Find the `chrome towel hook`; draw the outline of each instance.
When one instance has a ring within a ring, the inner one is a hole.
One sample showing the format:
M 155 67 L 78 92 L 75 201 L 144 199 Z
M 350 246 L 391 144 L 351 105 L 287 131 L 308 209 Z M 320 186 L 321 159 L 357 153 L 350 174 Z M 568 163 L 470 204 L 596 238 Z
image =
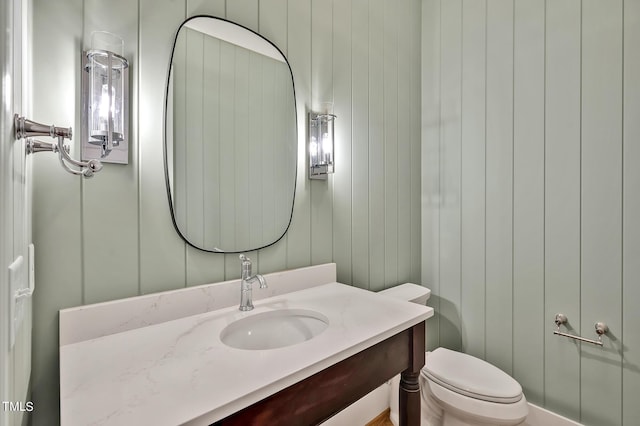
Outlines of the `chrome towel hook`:
M 29 120 L 16 114 L 14 116 L 14 133 L 16 139 L 26 139 L 26 150 L 28 154 L 47 151 L 53 152 L 58 154 L 59 161 L 64 169 L 73 174 L 89 178 L 102 169 L 102 163 L 98 160 L 90 160 L 85 162 L 72 159 L 69 154 L 69 150 L 68 146 L 64 145 L 64 139 L 71 139 L 72 135 L 72 128 L 58 127 L 51 125 L 49 126 Z M 33 139 L 34 136 L 48 136 L 53 138 L 57 138 L 57 143 L 51 143 Z

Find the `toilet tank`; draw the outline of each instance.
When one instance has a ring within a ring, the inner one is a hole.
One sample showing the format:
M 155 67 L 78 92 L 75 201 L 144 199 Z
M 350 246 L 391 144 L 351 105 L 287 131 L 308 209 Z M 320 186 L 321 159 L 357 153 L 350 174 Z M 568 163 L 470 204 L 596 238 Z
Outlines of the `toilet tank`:
M 412 283 L 406 283 L 380 291 L 379 294 L 402 300 L 408 301 L 420 304 L 425 305 L 431 294 L 431 290 L 425 287 Z

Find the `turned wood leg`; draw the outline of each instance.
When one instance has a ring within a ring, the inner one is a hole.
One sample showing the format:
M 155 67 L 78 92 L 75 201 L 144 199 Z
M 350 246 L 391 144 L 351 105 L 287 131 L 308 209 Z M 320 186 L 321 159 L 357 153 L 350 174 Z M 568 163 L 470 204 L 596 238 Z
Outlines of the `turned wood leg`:
M 399 418 L 400 426 L 420 426 L 421 416 L 421 397 L 419 379 L 420 372 L 425 363 L 425 323 L 423 322 L 411 328 L 409 368 L 402 372 L 399 389 Z
M 400 426 L 420 426 L 421 406 L 421 398 L 419 382 L 419 372 L 413 372 L 405 371 L 401 373 L 399 393 L 399 416 Z

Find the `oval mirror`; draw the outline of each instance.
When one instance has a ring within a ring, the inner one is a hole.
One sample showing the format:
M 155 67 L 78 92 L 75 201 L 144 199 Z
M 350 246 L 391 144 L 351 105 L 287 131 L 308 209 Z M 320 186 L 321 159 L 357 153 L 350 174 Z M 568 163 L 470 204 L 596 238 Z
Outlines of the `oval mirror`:
M 295 94 L 291 69 L 282 52 L 265 38 L 246 28 L 223 19 L 206 16 L 198 16 L 186 20 L 179 28 L 173 46 L 165 97 L 165 171 L 170 208 L 176 230 L 187 243 L 202 250 L 217 252 L 244 252 L 262 248 L 277 242 L 288 229 L 293 209 L 297 163 L 297 134 Z

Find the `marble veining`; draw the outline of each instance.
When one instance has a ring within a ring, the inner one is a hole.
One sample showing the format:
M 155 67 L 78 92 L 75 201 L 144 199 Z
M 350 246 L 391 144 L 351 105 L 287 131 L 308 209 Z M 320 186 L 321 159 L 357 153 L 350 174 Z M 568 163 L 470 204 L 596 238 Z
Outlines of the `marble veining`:
M 147 295 L 60 310 L 60 346 L 172 320 L 227 307 L 239 303 L 240 280 L 226 281 Z M 264 290 L 254 291 L 254 300 L 257 300 L 336 281 L 336 264 L 327 264 L 265 274 L 269 288 Z
M 194 424 L 208 424 L 227 416 L 430 317 L 434 314 L 431 308 L 389 298 L 335 282 L 255 301 L 256 308 L 249 312 L 241 312 L 234 306 L 124 331 L 87 340 L 60 345 L 61 418 L 63 425 L 155 424 L 159 425 Z M 320 312 L 329 319 L 329 327 L 315 338 L 292 346 L 268 350 L 241 350 L 228 347 L 219 340 L 220 332 L 230 323 L 238 319 L 284 307 L 291 309 L 307 309 Z

